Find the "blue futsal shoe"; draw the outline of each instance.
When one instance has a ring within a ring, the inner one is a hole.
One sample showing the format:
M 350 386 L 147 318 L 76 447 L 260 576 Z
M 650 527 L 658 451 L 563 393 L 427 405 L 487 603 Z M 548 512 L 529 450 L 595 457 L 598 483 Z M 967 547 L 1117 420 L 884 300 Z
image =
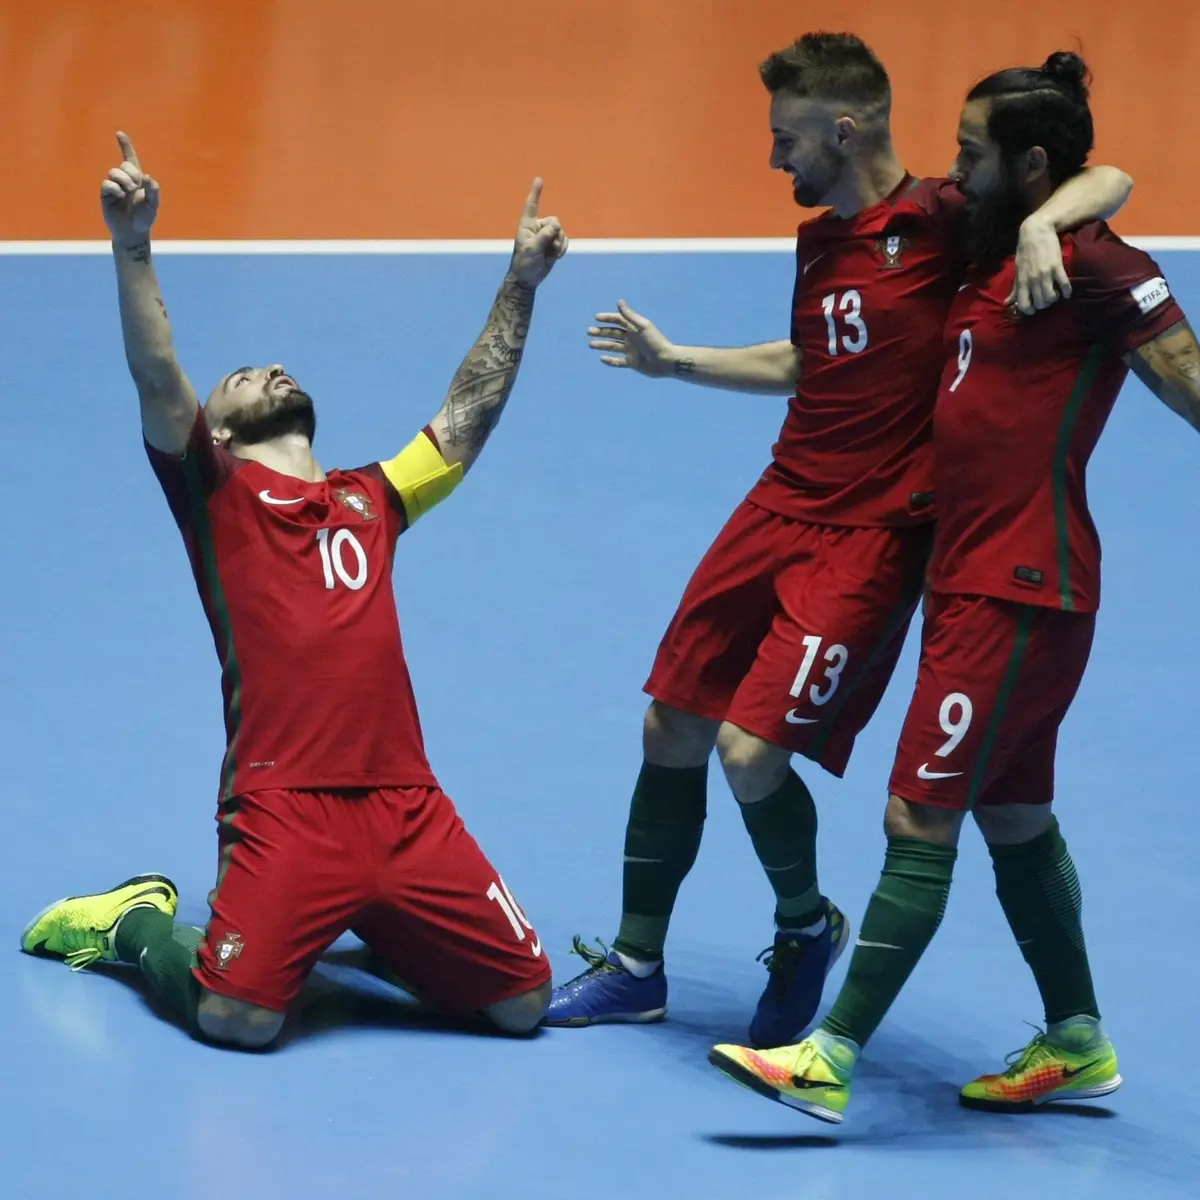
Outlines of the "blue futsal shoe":
M 777 931 L 773 946 L 759 955 L 759 961 L 765 961 L 769 975 L 767 986 L 761 997 L 749 1029 L 749 1039 L 752 1046 L 761 1050 L 797 1043 L 814 1018 L 821 1000 L 825 979 L 849 942 L 850 926 L 843 913 L 825 899 L 825 927 L 818 935 L 806 936 L 788 931 Z
M 607 946 L 597 950 L 586 945 L 578 936 L 573 941 L 573 952 L 581 956 L 588 965 L 587 970 L 567 983 L 555 988 L 543 1025 L 555 1027 L 579 1027 L 602 1023 L 648 1023 L 663 1020 L 667 1010 L 667 980 L 661 962 L 653 975 L 639 979 L 626 969 L 615 952 L 605 953 Z

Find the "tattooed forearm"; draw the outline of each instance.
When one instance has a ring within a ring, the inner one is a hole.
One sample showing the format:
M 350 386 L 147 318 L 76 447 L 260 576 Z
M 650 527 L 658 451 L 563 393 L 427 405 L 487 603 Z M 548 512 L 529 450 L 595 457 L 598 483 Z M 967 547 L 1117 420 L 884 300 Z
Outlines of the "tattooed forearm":
M 1128 360 L 1135 373 L 1156 396 L 1200 431 L 1200 346 L 1187 320 L 1178 323 L 1136 351 Z
M 439 418 L 442 447 L 447 456 L 466 464 L 476 456 L 498 421 L 514 384 L 523 354 L 534 304 L 534 290 L 507 277 L 497 296 L 484 330 L 456 373 Z
M 130 258 L 134 261 L 144 265 L 150 262 L 151 255 L 149 239 L 126 248 L 126 252 Z

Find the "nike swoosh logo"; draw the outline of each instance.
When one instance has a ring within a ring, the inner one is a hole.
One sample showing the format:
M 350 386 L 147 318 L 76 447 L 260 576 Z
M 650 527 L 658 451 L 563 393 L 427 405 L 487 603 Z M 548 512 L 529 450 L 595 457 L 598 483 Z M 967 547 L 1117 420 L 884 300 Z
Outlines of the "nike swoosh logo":
M 952 772 L 933 772 L 928 769 L 928 762 L 920 766 L 917 771 L 918 778 L 925 780 L 937 780 L 960 776 L 964 773 L 960 771 Z
M 292 499 L 282 499 L 271 497 L 269 490 L 263 490 L 258 494 L 260 499 L 264 502 L 271 505 L 290 505 L 304 502 L 304 497 Z
M 537 937 L 531 948 L 534 957 L 540 957 L 542 954 L 542 944 L 539 937 Z
M 800 725 L 818 723 L 819 718 L 806 718 L 795 716 L 797 710 L 793 709 L 787 712 L 785 719 L 787 723 L 792 724 Z
M 856 939 L 855 945 L 858 947 L 886 949 L 901 951 L 903 947 L 885 943 L 865 941 L 860 937 Z
M 1102 1060 L 1097 1059 L 1082 1066 L 1077 1068 L 1071 1069 L 1064 1066 L 1062 1069 L 1062 1079 L 1070 1079 L 1088 1070 Z
M 808 1079 L 793 1075 L 791 1081 L 791 1086 L 798 1090 L 805 1090 L 812 1089 L 845 1090 L 845 1085 Z
M 655 864 L 662 863 L 664 860 L 643 857 L 631 856 L 626 855 L 624 858 L 624 863 L 641 864 Z
M 810 268 L 826 256 L 828 252 L 823 252 L 807 262 L 806 262 L 802 270 L 802 274 L 807 274 Z

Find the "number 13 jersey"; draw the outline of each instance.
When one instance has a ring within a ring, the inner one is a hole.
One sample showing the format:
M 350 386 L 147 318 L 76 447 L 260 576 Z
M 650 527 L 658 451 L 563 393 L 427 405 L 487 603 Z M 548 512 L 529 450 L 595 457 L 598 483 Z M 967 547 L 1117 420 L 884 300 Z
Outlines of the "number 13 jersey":
M 836 526 L 869 527 L 913 525 L 933 520 L 931 423 L 941 367 L 941 332 L 966 266 L 963 245 L 965 200 L 954 184 L 944 179 L 916 179 L 908 175 L 888 198 L 852 217 L 840 219 L 828 212 L 799 226 L 791 340 L 801 351 L 800 377 L 770 465 L 748 499 L 783 517 Z
M 219 786 L 222 798 L 266 788 L 310 789 L 437 786 L 427 760 L 403 647 L 391 577 L 395 544 L 408 523 L 401 498 L 379 463 L 349 471 L 334 470 L 316 484 L 281 474 L 214 445 L 201 410 L 182 458 L 147 447 L 148 456 L 183 536 L 221 665 L 227 747 Z

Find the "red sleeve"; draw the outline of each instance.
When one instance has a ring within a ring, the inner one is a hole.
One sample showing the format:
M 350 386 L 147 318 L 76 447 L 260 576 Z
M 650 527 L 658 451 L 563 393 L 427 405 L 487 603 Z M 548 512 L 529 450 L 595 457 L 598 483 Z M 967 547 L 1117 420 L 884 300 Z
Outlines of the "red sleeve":
M 1149 255 L 1121 240 L 1104 223 L 1096 222 L 1072 234 L 1073 250 L 1070 271 L 1074 299 L 1080 305 L 1087 326 L 1120 353 L 1132 351 L 1185 319 L 1185 314 L 1172 295 L 1167 281 L 1158 265 Z
M 192 523 L 192 506 L 197 498 L 205 500 L 219 489 L 242 465 L 241 460 L 213 443 L 203 409 L 199 409 L 182 456 L 163 452 L 143 440 L 151 466 L 162 488 L 177 524 L 183 529 Z
M 897 208 L 914 206 L 933 219 L 946 235 L 957 240 L 965 236 L 966 222 L 966 199 L 955 183 L 943 176 L 914 180 L 910 185 L 908 191 L 897 198 Z

